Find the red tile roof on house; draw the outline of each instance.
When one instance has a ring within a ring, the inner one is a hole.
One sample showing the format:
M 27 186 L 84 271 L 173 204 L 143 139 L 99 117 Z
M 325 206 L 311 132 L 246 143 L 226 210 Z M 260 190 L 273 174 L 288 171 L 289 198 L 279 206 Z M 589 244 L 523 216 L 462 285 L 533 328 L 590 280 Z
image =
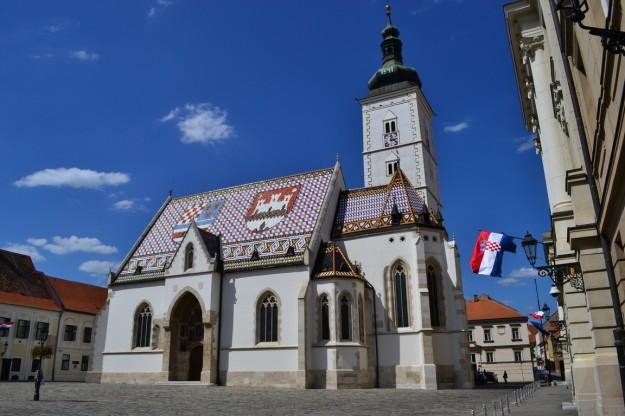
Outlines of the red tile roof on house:
M 468 321 L 504 320 L 508 319 L 519 320 L 527 319 L 524 316 L 514 309 L 500 302 L 493 299 L 487 295 L 481 295 L 479 296 L 474 296 L 474 298 L 469 300 L 465 300 Z
M 0 303 L 22 306 L 55 311 L 61 310 L 49 285 L 46 281 L 45 275 L 37 271 L 30 257 L 28 256 L 0 249 Z
M 44 298 L 21 295 L 16 293 L 0 292 L 0 303 L 22 306 L 53 311 L 60 311 L 61 309 L 57 304 L 54 299 L 50 298 Z
M 107 289 L 92 285 L 47 276 L 37 270 L 29 256 L 0 249 L 0 303 L 15 305 L 34 308 L 55 311 L 65 310 L 95 315 L 107 300 Z
M 106 288 L 78 282 L 48 276 L 49 281 L 54 289 L 63 305 L 64 310 L 77 312 L 95 315 L 106 302 L 108 292 Z

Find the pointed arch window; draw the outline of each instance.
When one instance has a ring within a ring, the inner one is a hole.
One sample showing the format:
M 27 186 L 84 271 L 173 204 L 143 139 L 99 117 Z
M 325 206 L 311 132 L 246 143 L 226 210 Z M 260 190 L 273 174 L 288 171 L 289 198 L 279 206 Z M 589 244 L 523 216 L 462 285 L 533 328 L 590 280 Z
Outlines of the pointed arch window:
M 134 347 L 146 347 L 150 346 L 151 332 L 152 316 L 152 312 L 150 306 L 144 303 L 137 310 L 135 317 L 135 326 L 134 343 Z
M 429 265 L 427 268 L 427 282 L 428 288 L 429 302 L 431 321 L 431 326 L 434 327 L 442 325 L 440 303 L 440 290 L 437 273 L 433 265 Z
M 273 293 L 268 293 L 262 297 L 258 306 L 259 326 L 258 342 L 278 342 L 278 303 L 276 297 Z
M 341 340 L 349 341 L 352 339 L 351 334 L 352 334 L 351 321 L 351 305 L 349 299 L 344 294 L 340 299 L 340 311 L 341 333 Z
M 192 243 L 188 243 L 185 249 L 184 265 L 184 269 L 185 271 L 189 269 L 193 268 L 193 266 L 194 248 Z
M 406 272 L 404 266 L 400 263 L 393 269 L 393 281 L 395 293 L 395 306 L 396 326 L 399 328 L 408 327 L 409 325 L 408 303 L 407 288 L 407 281 Z
M 362 296 L 359 296 L 358 301 L 358 313 L 359 335 L 359 339 L 361 343 L 364 343 L 365 339 L 364 324 L 364 312 Z
M 320 298 L 321 325 L 321 340 L 326 341 L 330 340 L 330 334 L 329 311 L 329 303 L 327 295 L 323 294 Z

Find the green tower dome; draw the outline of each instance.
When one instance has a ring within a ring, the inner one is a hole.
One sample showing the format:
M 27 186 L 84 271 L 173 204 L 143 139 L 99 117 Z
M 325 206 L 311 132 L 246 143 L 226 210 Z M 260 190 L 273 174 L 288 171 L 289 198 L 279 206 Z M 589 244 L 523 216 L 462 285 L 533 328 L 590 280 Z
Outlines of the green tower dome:
M 368 83 L 369 95 L 375 95 L 380 94 L 409 86 L 416 86 L 421 87 L 421 82 L 416 69 L 403 64 L 402 49 L 402 42 L 399 36 L 399 31 L 396 27 L 392 25 L 391 16 L 391 8 L 388 3 L 385 7 L 388 22 L 382 33 L 383 40 L 381 44 L 381 48 L 383 57 L 382 62 L 382 67 L 377 70 L 370 79 Z

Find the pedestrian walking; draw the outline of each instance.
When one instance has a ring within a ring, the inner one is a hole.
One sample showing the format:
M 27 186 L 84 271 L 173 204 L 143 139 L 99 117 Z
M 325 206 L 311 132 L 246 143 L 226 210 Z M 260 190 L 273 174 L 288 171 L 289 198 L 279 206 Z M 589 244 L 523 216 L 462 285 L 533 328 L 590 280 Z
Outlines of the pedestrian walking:
M 503 376 L 504 382 L 505 383 L 507 384 L 508 376 L 507 371 L 504 370 Z

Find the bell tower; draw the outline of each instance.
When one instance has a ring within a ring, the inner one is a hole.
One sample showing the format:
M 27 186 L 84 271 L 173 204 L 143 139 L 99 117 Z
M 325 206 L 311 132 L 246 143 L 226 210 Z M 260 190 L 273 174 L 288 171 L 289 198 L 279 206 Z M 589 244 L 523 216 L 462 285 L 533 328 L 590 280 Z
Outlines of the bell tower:
M 399 36 L 399 31 L 391 22 L 391 7 L 387 3 L 386 8 L 387 23 L 382 32 L 382 66 L 373 74 L 368 83 L 368 95 L 361 100 L 363 123 L 363 153 L 365 186 L 369 187 L 387 184 L 397 169 L 401 168 L 429 208 L 438 214 L 441 208 L 437 165 L 432 130 L 432 122 L 433 112 L 421 90 L 422 84 L 415 68 L 404 65 L 402 53 L 402 42 Z

